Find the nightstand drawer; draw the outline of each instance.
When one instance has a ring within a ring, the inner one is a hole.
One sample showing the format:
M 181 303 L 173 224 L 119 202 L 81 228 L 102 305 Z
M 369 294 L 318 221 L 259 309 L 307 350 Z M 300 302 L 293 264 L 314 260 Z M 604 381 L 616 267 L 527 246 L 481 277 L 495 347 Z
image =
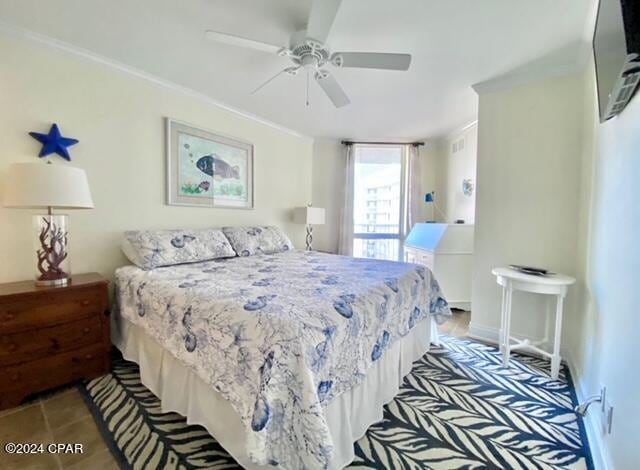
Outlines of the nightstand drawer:
M 0 367 L 18 363 L 30 361 L 80 347 L 100 342 L 102 338 L 102 327 L 101 320 L 98 314 L 75 321 L 55 326 L 5 335 L 0 336 Z
M 71 382 L 82 378 L 89 379 L 99 376 L 108 372 L 108 353 L 101 343 L 76 350 L 52 356 L 32 362 L 28 362 L 0 369 L 0 409 L 15 405 L 15 397 L 34 393 Z
M 82 317 L 100 313 L 107 309 L 107 296 L 105 287 L 98 285 L 84 288 L 58 292 L 51 290 L 31 296 L 25 299 L 17 299 L 4 303 L 0 303 L 0 332 L 4 334 L 44 327 L 72 321 Z
M 31 396 L 82 378 L 89 379 L 108 373 L 110 366 L 110 339 L 108 309 L 108 281 L 98 273 L 75 274 L 69 285 L 62 287 L 36 287 L 32 281 L 22 281 L 0 284 L 0 410 L 16 406 Z

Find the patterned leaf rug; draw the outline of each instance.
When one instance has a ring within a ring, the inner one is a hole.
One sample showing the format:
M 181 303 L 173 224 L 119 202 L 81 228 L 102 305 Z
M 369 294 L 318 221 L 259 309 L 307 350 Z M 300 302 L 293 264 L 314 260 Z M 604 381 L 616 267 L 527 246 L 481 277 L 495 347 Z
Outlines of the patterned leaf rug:
M 548 362 L 534 357 L 515 354 L 509 368 L 502 367 L 500 354 L 495 347 L 464 339 L 445 337 L 441 347 L 434 348 L 416 363 L 395 400 L 385 407 L 384 420 L 370 428 L 366 435 L 355 444 L 356 458 L 350 468 L 402 469 L 515 468 L 555 469 L 560 468 L 592 469 L 593 465 L 582 422 L 572 410 L 577 400 L 567 368 L 563 367 L 560 380 L 552 380 L 547 376 Z M 237 462 L 201 427 L 186 424 L 185 419 L 174 413 L 162 413 L 158 399 L 140 383 L 138 365 L 119 358 L 114 361 L 112 373 L 87 383 L 83 388 L 83 394 L 106 441 L 122 468 L 194 468 L 225 469 L 238 468 Z

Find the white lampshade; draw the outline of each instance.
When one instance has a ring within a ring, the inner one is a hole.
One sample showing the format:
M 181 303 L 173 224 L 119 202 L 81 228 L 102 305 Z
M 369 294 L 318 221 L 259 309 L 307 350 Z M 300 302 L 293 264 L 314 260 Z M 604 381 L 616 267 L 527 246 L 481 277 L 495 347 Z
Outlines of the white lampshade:
M 90 209 L 94 207 L 85 171 L 81 169 L 62 164 L 48 164 L 41 162 L 35 163 L 15 163 L 9 169 L 5 180 L 4 191 L 2 202 L 5 207 L 20 208 L 36 208 L 49 207 L 63 209 Z
M 294 209 L 294 221 L 297 223 L 309 225 L 323 225 L 325 222 L 325 208 L 309 207 L 299 207 Z

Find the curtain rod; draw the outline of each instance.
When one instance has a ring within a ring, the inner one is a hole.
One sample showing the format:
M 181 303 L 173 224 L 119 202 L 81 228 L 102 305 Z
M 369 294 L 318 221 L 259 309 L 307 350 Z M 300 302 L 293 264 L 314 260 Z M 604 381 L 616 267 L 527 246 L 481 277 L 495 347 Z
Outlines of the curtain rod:
M 356 144 L 365 145 L 411 145 L 417 147 L 424 146 L 426 142 L 381 142 L 359 141 L 351 141 L 343 140 L 340 144 L 348 146 Z

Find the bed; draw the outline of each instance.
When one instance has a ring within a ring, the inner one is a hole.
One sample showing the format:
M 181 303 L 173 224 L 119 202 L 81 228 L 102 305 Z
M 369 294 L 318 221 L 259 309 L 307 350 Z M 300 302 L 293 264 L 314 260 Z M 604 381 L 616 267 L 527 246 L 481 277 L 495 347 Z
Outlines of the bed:
M 114 317 L 114 342 L 126 358 L 140 364 L 142 382 L 161 399 L 164 411 L 175 411 L 187 417 L 188 422 L 203 425 L 244 468 L 342 468 L 353 459 L 353 442 L 363 435 L 371 424 L 382 419 L 382 406 L 393 399 L 412 363 L 428 350 L 432 332 L 432 321 L 451 314 L 435 279 L 427 268 L 413 264 L 355 258 L 289 249 L 280 253 L 237 257 L 144 270 L 132 265 L 116 270 L 117 313 Z

